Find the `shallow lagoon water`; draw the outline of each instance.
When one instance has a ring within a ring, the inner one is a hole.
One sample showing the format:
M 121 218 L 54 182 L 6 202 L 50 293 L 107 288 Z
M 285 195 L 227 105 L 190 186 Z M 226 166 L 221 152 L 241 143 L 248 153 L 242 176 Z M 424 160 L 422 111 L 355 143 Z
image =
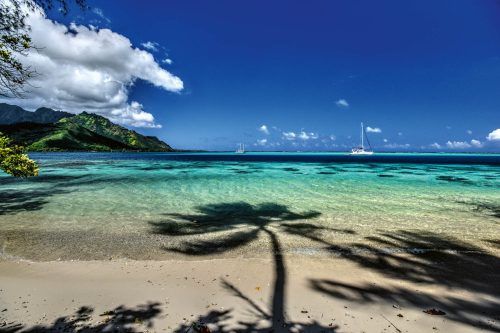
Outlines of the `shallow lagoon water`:
M 252 153 L 241 155 L 229 153 L 183 153 L 179 154 L 133 153 L 48 153 L 31 155 L 40 163 L 41 172 L 39 177 L 22 180 L 0 174 L 0 246 L 3 258 L 21 258 L 34 260 L 131 258 L 137 259 L 198 258 L 202 256 L 257 256 L 269 250 L 269 241 L 264 229 L 272 231 L 279 238 L 283 251 L 306 255 L 340 255 L 344 252 L 361 250 L 400 251 L 438 250 L 443 251 L 497 251 L 500 237 L 500 155 L 414 154 L 377 154 L 372 157 L 355 157 L 344 154 Z M 429 242 L 411 243 L 411 236 L 427 234 Z M 212 249 L 206 253 L 194 251 L 204 247 Z M 380 241 L 380 236 L 393 240 Z

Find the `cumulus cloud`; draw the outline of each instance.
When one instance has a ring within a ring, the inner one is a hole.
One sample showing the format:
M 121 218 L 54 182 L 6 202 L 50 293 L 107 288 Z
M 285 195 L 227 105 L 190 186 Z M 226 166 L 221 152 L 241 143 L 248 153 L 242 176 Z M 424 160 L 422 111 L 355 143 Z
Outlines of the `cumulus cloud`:
M 267 139 L 260 139 L 259 141 L 258 139 L 256 145 L 262 146 L 266 145 L 267 141 Z
M 283 139 L 292 141 L 298 139 L 305 141 L 310 140 L 314 140 L 319 138 L 319 134 L 314 132 L 308 132 L 301 130 L 303 131 L 301 131 L 297 133 L 291 131 L 289 132 L 282 132 L 282 135 Z M 336 138 L 333 136 L 334 139 L 332 139 L 332 136 L 329 138 L 333 140 Z
M 366 131 L 369 133 L 381 133 L 382 131 L 381 129 L 376 127 L 373 128 L 369 126 L 366 128 Z
M 383 141 L 385 143 L 389 142 L 388 141 L 388 139 L 384 138 Z
M 465 149 L 473 147 L 476 148 L 482 148 L 484 145 L 484 143 L 478 140 L 474 139 L 473 138 L 470 142 L 464 141 L 447 141 L 446 146 L 450 149 Z
M 312 139 L 316 139 L 320 136 L 318 134 L 313 132 L 309 132 L 301 131 L 298 136 L 299 139 L 306 140 Z
M 155 42 L 150 41 L 146 41 L 148 42 L 141 43 L 141 47 L 142 46 L 147 49 L 155 52 L 158 51 L 159 44 Z
M 384 145 L 385 148 L 394 149 L 406 149 L 410 148 L 411 145 L 409 144 L 403 144 L 389 143 Z
M 136 80 L 140 79 L 164 90 L 177 93 L 183 89 L 183 80 L 160 67 L 151 53 L 133 47 L 129 39 L 108 29 L 99 29 L 73 24 L 68 27 L 62 24 L 48 20 L 42 13 L 35 12 L 26 19 L 31 28 L 30 35 L 38 50 L 31 50 L 27 57 L 19 57 L 22 63 L 35 69 L 40 74 L 30 81 L 24 99 L 4 99 L 3 101 L 20 105 L 28 109 L 35 109 L 42 106 L 50 107 L 76 113 L 84 110 L 102 115 L 117 123 L 139 127 L 161 127 L 154 122 L 153 115 L 144 111 L 140 102 L 128 100 L 130 90 Z
M 347 108 L 349 107 L 349 103 L 344 99 L 340 99 L 335 102 L 335 105 L 336 103 L 337 107 L 342 108 Z
M 166 58 L 162 60 L 162 64 L 163 63 L 170 65 L 173 63 L 173 60 L 169 58 Z
M 441 149 L 441 145 L 439 143 L 435 142 L 429 145 L 430 148 L 438 149 Z
M 488 141 L 500 141 L 500 128 L 495 130 L 494 130 L 487 135 L 489 136 L 486 137 Z
M 258 130 L 267 135 L 271 134 L 270 133 L 268 127 L 265 125 L 263 125 L 259 127 Z
M 329 137 L 331 141 L 335 141 L 336 140 L 336 136 L 333 134 L 332 133 Z
M 483 147 L 483 143 L 481 141 L 474 139 L 473 138 L 470 142 L 471 145 L 477 148 L 479 148 Z
M 472 133 L 472 130 L 468 129 L 466 132 L 467 134 L 472 135 L 473 131 Z
M 294 140 L 296 139 L 297 135 L 293 132 L 283 132 L 282 134 L 284 139 L 293 141 Z
M 472 145 L 467 142 L 463 141 L 448 141 L 446 144 L 447 147 L 451 149 L 464 149 L 472 147 L 470 146 Z

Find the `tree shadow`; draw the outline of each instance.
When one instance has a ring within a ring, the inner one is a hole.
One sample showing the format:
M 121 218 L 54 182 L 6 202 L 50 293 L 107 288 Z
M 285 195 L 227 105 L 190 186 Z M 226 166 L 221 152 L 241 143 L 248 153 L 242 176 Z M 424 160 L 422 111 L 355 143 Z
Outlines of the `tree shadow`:
M 304 323 L 296 322 L 285 319 L 278 323 L 274 323 L 272 329 L 264 324 L 258 324 L 262 320 L 267 321 L 272 320 L 274 314 L 263 309 L 250 298 L 239 290 L 236 286 L 222 278 L 222 287 L 230 293 L 244 301 L 249 307 L 249 314 L 257 319 L 250 321 L 244 321 L 240 320 L 235 323 L 229 323 L 230 320 L 234 318 L 233 309 L 230 309 L 221 311 L 213 310 L 203 315 L 198 316 L 192 323 L 182 324 L 173 332 L 180 333 L 208 332 L 202 328 L 207 327 L 209 332 L 227 333 L 231 332 L 236 333 L 248 333 L 253 332 L 258 333 L 281 332 L 328 332 L 335 333 L 340 326 L 331 324 L 329 326 L 325 326 L 314 320 L 312 322 Z
M 0 185 L 17 185 L 21 183 L 28 184 L 42 184 L 55 185 L 53 186 L 67 184 L 72 181 L 86 177 L 87 176 L 81 175 L 69 175 L 53 174 L 49 174 L 45 173 L 35 177 L 25 178 L 27 179 L 13 177 L 9 176 L 4 177 L 0 177 Z
M 483 240 L 489 243 L 495 247 L 499 249 L 500 249 L 500 239 L 494 239 L 490 240 Z
M 13 190 L 4 190 L 0 191 L 0 215 L 9 215 L 27 211 L 34 211 L 42 209 L 44 205 L 48 203 L 51 196 L 63 194 L 70 192 L 70 191 L 54 187 L 50 187 L 45 189 L 21 190 L 17 189 Z
M 30 189 L 1 189 L 0 194 L 0 215 L 16 214 L 25 211 L 32 211 L 41 210 L 49 201 L 50 197 L 80 190 L 82 186 L 93 186 L 104 183 L 109 183 L 109 177 L 101 177 L 97 178 L 86 175 L 43 174 L 36 177 L 31 177 L 27 179 L 21 179 L 13 177 L 0 177 L 0 186 L 18 185 L 20 184 L 34 186 Z M 114 181 L 121 181 L 121 178 Z
M 431 307 L 438 307 L 445 311 L 448 319 L 469 325 L 495 331 L 500 331 L 500 327 L 492 326 L 492 322 L 477 321 L 477 317 L 488 316 L 498 319 L 500 306 L 500 258 L 476 246 L 454 238 L 428 232 L 399 231 L 390 233 L 386 232 L 373 236 L 366 237 L 367 244 L 355 243 L 345 246 L 337 246 L 319 239 L 328 249 L 356 263 L 363 268 L 371 270 L 398 281 L 407 281 L 423 286 L 434 286 L 443 287 L 450 291 L 472 293 L 483 299 L 477 302 L 464 296 L 449 296 L 435 295 L 401 287 L 377 287 L 372 284 L 354 285 L 333 280 L 310 279 L 311 288 L 335 298 L 367 304 L 385 301 L 424 308 Z
M 272 330 L 279 331 L 292 324 L 285 319 L 284 306 L 286 297 L 285 288 L 287 280 L 286 267 L 281 244 L 278 236 L 280 232 L 301 234 L 298 230 L 330 230 L 323 227 L 303 222 L 310 219 L 317 218 L 321 213 L 314 211 L 298 213 L 291 211 L 287 206 L 274 203 L 264 203 L 253 205 L 243 202 L 236 202 L 232 203 L 211 204 L 196 207 L 197 214 L 164 214 L 167 218 L 161 221 L 152 221 L 153 233 L 170 236 L 211 235 L 205 239 L 186 240 L 178 247 L 164 247 L 164 250 L 196 256 L 202 256 L 222 253 L 248 244 L 256 240 L 262 235 L 268 236 L 271 244 L 274 266 L 274 278 L 270 314 L 259 308 L 255 303 L 238 291 L 236 287 L 226 283 L 224 287 L 236 294 L 250 305 L 261 318 L 272 321 Z M 200 321 L 209 320 L 220 323 L 229 315 L 229 311 L 213 312 L 199 318 Z M 260 330 L 255 323 L 239 323 L 245 327 L 241 332 L 259 332 Z M 218 332 L 227 332 L 223 325 L 218 328 Z M 178 331 L 184 331 L 190 327 L 181 327 Z M 268 327 L 262 331 L 269 332 L 270 328 Z M 331 330 L 331 326 L 322 329 Z M 302 221 L 299 223 L 291 223 L 296 221 Z M 319 329 L 319 324 L 315 324 Z
M 124 306 L 120 306 L 112 310 L 99 315 L 99 320 L 96 324 L 91 321 L 94 313 L 94 309 L 86 306 L 82 307 L 72 315 L 57 318 L 51 325 L 37 325 L 30 328 L 18 323 L 10 323 L 3 327 L 0 327 L 0 333 L 14 333 L 20 331 L 24 333 L 74 332 L 90 333 L 105 332 L 143 332 L 145 327 L 151 329 L 153 324 L 152 320 L 162 312 L 160 308 L 160 303 L 148 303 L 132 308 L 128 308 Z
M 34 211 L 42 209 L 49 201 L 50 197 L 63 194 L 69 193 L 74 190 L 66 189 L 74 184 L 79 185 L 75 181 L 86 177 L 82 175 L 75 175 L 43 174 L 36 177 L 31 177 L 27 179 L 21 179 L 14 177 L 0 177 L 0 186 L 19 185 L 28 185 L 33 187 L 28 189 L 22 188 L 0 189 L 0 216 L 3 215 L 15 214 L 26 211 Z
M 500 204 L 487 202 L 465 202 L 459 201 L 460 203 L 467 204 L 473 207 L 473 211 L 482 213 L 486 212 L 487 214 L 496 218 L 500 219 Z

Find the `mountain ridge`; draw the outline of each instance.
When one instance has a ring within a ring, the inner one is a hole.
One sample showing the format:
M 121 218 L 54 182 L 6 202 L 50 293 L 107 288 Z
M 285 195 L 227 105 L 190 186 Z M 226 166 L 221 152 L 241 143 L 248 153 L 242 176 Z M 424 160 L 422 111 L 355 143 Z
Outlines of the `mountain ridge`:
M 74 114 L 42 107 L 33 112 L 27 111 L 18 106 L 0 103 L 0 131 L 9 136 L 15 143 L 26 146 L 29 151 L 153 151 L 164 152 L 175 151 L 169 145 L 153 136 L 145 136 L 116 124 L 104 117 L 96 114 L 85 112 Z
M 60 119 L 74 116 L 75 114 L 70 113 L 62 111 L 58 111 L 45 107 L 41 107 L 34 111 L 28 111 L 18 106 L 5 103 L 0 103 L 0 125 L 6 125 L 18 123 L 22 122 L 43 123 L 51 123 L 59 121 Z

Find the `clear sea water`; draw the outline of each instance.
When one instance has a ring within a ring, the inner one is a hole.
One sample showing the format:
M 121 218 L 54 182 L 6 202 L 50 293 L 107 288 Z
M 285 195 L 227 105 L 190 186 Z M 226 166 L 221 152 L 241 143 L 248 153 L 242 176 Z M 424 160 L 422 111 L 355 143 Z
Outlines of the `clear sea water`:
M 271 231 L 278 237 L 283 251 L 300 255 L 334 255 L 346 250 L 415 251 L 434 249 L 443 250 L 498 251 L 500 236 L 500 155 L 444 154 L 379 154 L 363 157 L 344 154 L 268 153 L 41 153 L 30 155 L 40 163 L 40 176 L 23 180 L 0 174 L 0 251 L 3 258 L 38 260 L 84 260 L 118 258 L 146 259 L 193 258 L 216 256 L 257 256 L 269 250 L 269 240 L 263 228 Z M 429 235 L 429 242 L 411 242 L 411 235 Z M 380 234 L 392 241 L 380 242 Z

